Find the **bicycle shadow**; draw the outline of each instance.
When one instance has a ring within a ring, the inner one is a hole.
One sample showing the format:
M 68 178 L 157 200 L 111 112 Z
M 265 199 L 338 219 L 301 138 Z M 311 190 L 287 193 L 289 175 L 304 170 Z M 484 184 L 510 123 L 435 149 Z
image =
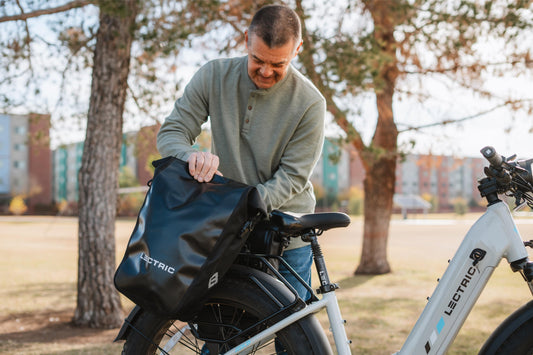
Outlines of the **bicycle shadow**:
M 353 275 L 353 276 L 345 278 L 337 282 L 340 288 L 343 289 L 349 289 L 357 287 L 362 285 L 379 275 Z

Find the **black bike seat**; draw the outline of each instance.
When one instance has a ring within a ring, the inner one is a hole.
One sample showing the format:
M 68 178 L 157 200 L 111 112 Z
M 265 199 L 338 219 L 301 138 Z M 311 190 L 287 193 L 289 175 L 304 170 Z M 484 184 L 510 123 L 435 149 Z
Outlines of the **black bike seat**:
M 276 210 L 273 210 L 270 215 L 272 224 L 279 228 L 280 232 L 293 233 L 297 233 L 312 229 L 324 230 L 323 231 L 334 228 L 345 227 L 349 225 L 351 221 L 349 216 L 344 213 L 336 212 L 306 214 L 301 216 L 296 216 Z

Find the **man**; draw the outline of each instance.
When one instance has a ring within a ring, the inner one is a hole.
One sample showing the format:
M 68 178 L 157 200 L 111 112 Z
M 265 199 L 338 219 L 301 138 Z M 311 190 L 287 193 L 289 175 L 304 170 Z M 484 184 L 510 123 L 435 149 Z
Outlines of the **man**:
M 234 180 L 256 186 L 268 209 L 299 213 L 310 213 L 314 211 L 315 199 L 309 178 L 321 152 L 324 135 L 325 100 L 316 88 L 291 65 L 302 45 L 300 20 L 294 11 L 287 7 L 279 5 L 265 6 L 256 13 L 245 36 L 248 55 L 244 57 L 214 60 L 203 66 L 193 77 L 185 89 L 183 96 L 176 101 L 173 111 L 163 124 L 157 138 L 158 148 L 162 156 L 174 156 L 188 162 L 191 175 L 200 182 L 210 181 L 217 173 Z M 293 239 L 289 248 L 284 251 L 284 259 L 310 284 L 312 255 L 310 246 L 300 240 Z M 211 126 L 212 142 L 211 152 L 199 152 L 191 147 L 209 117 Z M 305 301 L 310 297 L 308 291 L 289 274 L 288 279 Z M 281 268 L 280 273 L 287 275 L 287 271 Z

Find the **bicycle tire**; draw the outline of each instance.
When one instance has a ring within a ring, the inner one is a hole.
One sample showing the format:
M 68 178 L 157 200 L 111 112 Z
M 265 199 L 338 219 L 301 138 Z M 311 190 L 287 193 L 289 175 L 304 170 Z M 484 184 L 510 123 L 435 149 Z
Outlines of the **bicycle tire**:
M 533 334 L 533 301 L 530 301 L 512 314 L 497 328 L 481 349 L 479 355 L 506 355 L 510 354 L 517 355 L 533 355 L 533 337 L 530 335 Z
M 219 328 L 204 329 L 203 333 L 216 334 L 223 334 L 226 338 L 232 335 L 228 325 L 220 325 L 221 317 L 226 322 L 230 319 L 236 320 L 230 325 L 243 329 L 278 310 L 279 306 L 263 292 L 258 292 L 258 286 L 246 279 L 227 277 L 204 304 L 200 317 L 203 322 L 207 321 L 217 323 Z M 254 329 L 253 333 L 241 338 L 231 344 L 227 344 L 220 348 L 196 338 L 184 322 L 165 319 L 148 312 L 143 312 L 135 321 L 135 330 L 130 331 L 126 339 L 122 353 L 126 355 L 140 355 L 166 353 L 161 351 L 161 347 L 169 354 L 202 354 L 202 348 L 212 349 L 210 353 L 222 353 L 241 343 L 262 329 Z M 278 343 L 282 343 L 288 355 L 314 354 L 319 355 L 332 353 L 331 349 L 323 331 L 313 315 L 309 315 L 283 329 L 276 334 Z M 276 354 L 274 340 L 270 340 L 267 344 L 262 344 L 259 349 L 251 349 L 250 354 Z M 173 347 L 166 350 L 165 346 Z M 177 340 L 176 344 L 171 343 Z

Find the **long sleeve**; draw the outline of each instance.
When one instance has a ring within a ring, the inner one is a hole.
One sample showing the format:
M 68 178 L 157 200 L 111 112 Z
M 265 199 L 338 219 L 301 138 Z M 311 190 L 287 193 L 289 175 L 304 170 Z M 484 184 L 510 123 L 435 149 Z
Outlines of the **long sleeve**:
M 283 208 L 287 210 L 301 212 L 312 212 L 314 209 L 314 205 L 295 203 L 297 201 L 289 202 L 296 196 L 302 194 L 306 194 L 306 200 L 311 199 L 314 201 L 314 196 L 310 187 L 309 179 L 322 151 L 324 134 L 325 100 L 320 100 L 310 107 L 304 116 L 290 140 L 287 144 L 281 159 L 279 167 L 272 177 L 264 183 L 257 186 L 260 193 L 270 210 Z
M 157 137 L 157 148 L 162 156 L 174 156 L 185 161 L 191 153 L 195 151 L 192 146 L 200 133 L 202 124 L 206 122 L 208 117 L 208 100 L 204 89 L 205 69 L 197 72 L 186 87 L 183 96 L 176 101 L 171 112 L 162 125 Z

